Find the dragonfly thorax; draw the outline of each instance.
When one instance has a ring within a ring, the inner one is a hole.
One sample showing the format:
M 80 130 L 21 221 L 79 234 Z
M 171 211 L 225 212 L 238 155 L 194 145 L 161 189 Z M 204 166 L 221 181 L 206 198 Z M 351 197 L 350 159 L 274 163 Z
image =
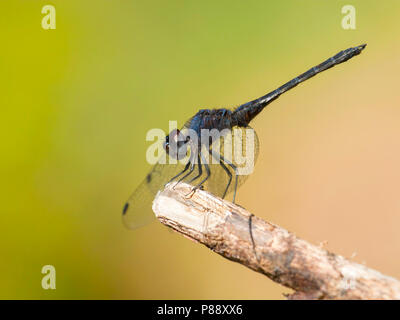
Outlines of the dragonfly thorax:
M 195 131 L 200 135 L 202 129 L 206 129 L 211 130 L 215 129 L 219 130 L 230 129 L 236 125 L 235 117 L 231 116 L 233 115 L 232 111 L 228 109 L 223 108 L 221 109 L 203 109 L 198 111 L 195 115 L 190 121 L 188 125 L 189 128 Z

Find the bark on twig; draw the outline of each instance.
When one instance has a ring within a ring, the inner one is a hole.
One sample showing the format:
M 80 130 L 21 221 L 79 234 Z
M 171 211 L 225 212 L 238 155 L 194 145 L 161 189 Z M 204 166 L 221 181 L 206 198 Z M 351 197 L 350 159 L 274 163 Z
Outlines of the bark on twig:
M 207 192 L 198 190 L 194 193 L 191 192 L 192 186 L 182 183 L 176 185 L 172 183 L 158 194 L 153 203 L 153 210 L 161 222 L 187 237 L 203 244 L 226 258 L 240 263 L 255 271 L 262 273 L 274 281 L 296 291 L 287 298 L 291 299 L 400 299 L 400 282 L 364 266 L 350 261 L 340 256 L 298 238 L 293 234 L 278 226 L 256 217 L 251 214 L 243 208 L 228 201 L 223 200 Z

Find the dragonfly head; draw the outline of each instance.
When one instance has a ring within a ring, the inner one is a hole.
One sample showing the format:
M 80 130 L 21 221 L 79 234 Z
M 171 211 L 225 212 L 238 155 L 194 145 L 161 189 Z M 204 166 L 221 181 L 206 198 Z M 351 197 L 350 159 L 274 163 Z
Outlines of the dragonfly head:
M 188 142 L 190 141 L 190 137 L 183 134 L 182 134 L 180 130 L 176 129 L 175 129 L 170 132 L 170 133 L 165 139 L 164 144 L 163 142 L 163 147 L 169 156 L 178 160 L 180 160 L 184 158 L 187 154 L 188 150 Z

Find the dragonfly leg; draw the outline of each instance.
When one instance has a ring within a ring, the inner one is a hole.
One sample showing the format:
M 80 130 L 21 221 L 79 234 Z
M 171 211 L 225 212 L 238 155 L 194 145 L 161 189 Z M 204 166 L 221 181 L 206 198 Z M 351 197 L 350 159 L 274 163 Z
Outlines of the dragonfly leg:
M 223 160 L 220 160 L 220 164 L 224 170 L 225 170 L 229 177 L 229 180 L 227 184 L 226 188 L 222 197 L 222 199 L 224 199 L 230 186 L 232 179 L 232 174 L 229 170 L 224 164 L 222 161 Z
M 207 181 L 211 174 L 209 166 L 204 159 L 202 155 L 201 154 L 201 159 L 203 162 L 203 164 L 206 170 L 206 174 L 207 174 L 205 178 L 198 184 L 192 189 L 192 193 L 193 192 L 199 188 Z
M 190 163 L 190 159 L 187 164 L 186 164 L 184 169 L 179 173 L 170 179 L 165 185 L 169 184 L 171 182 L 180 176 L 189 169 Z
M 232 180 L 232 174 L 227 167 L 226 167 L 221 158 L 223 156 L 219 156 L 219 163 L 223 169 L 224 169 L 228 176 L 229 180 L 226 187 L 224 192 L 222 196 L 223 200 L 224 199 L 226 195 Z M 212 157 L 214 157 L 217 161 L 218 159 L 212 150 L 209 150 L 210 153 Z
M 187 177 L 194 171 L 195 165 L 194 163 L 191 163 L 189 172 L 187 173 L 182 177 L 178 180 L 175 186 L 181 182 Z
M 177 178 L 187 171 L 191 165 L 192 163 L 191 171 L 193 171 L 192 166 L 193 168 L 193 160 L 192 162 L 193 157 L 194 156 L 190 155 L 189 160 L 186 164 L 184 169 L 176 175 L 169 180 L 165 185 L 169 184 L 170 183 Z M 182 180 L 178 181 L 178 184 L 180 181 Z M 186 178 L 186 175 L 185 176 Z
M 200 155 L 198 155 L 198 175 L 191 179 L 189 182 L 190 183 L 199 178 L 202 174 L 202 165 L 200 159 Z
M 221 155 L 219 155 L 220 159 L 230 166 L 235 172 L 235 184 L 234 189 L 233 198 L 232 202 L 235 203 L 236 193 L 237 191 L 238 181 L 237 166 L 236 166 L 232 163 L 226 159 Z

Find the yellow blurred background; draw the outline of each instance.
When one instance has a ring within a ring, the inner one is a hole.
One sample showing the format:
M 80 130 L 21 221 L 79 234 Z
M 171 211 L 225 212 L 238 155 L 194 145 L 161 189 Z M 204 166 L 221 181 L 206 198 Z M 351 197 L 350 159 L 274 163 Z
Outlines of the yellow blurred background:
M 172 232 L 157 222 L 135 231 L 126 230 L 121 221 L 121 207 L 151 167 L 145 161 L 146 133 L 151 128 L 168 129 L 168 120 L 177 120 L 181 124 L 200 108 L 233 107 L 263 95 L 343 49 L 364 43 L 369 44 L 361 55 L 310 80 L 281 97 L 260 114 L 252 124 L 260 137 L 260 155 L 254 173 L 239 190 L 237 202 L 257 215 L 281 226 L 315 244 L 327 241 L 326 248 L 349 258 L 356 251 L 354 260 L 391 276 L 400 278 L 400 93 L 398 79 L 400 72 L 399 1 L 352 0 L 261 1 L 76 1 L 2 0 L 0 6 L 1 17 L 0 90 L 2 148 L 0 162 L 1 177 L 0 299 L 282 299 L 289 290 Z M 48 4 L 56 6 L 56 30 L 41 29 L 42 7 Z M 43 290 L 41 269 L 46 264 L 55 265 L 57 290 Z M 356 8 L 356 30 L 343 30 L 341 8 L 348 3 Z

